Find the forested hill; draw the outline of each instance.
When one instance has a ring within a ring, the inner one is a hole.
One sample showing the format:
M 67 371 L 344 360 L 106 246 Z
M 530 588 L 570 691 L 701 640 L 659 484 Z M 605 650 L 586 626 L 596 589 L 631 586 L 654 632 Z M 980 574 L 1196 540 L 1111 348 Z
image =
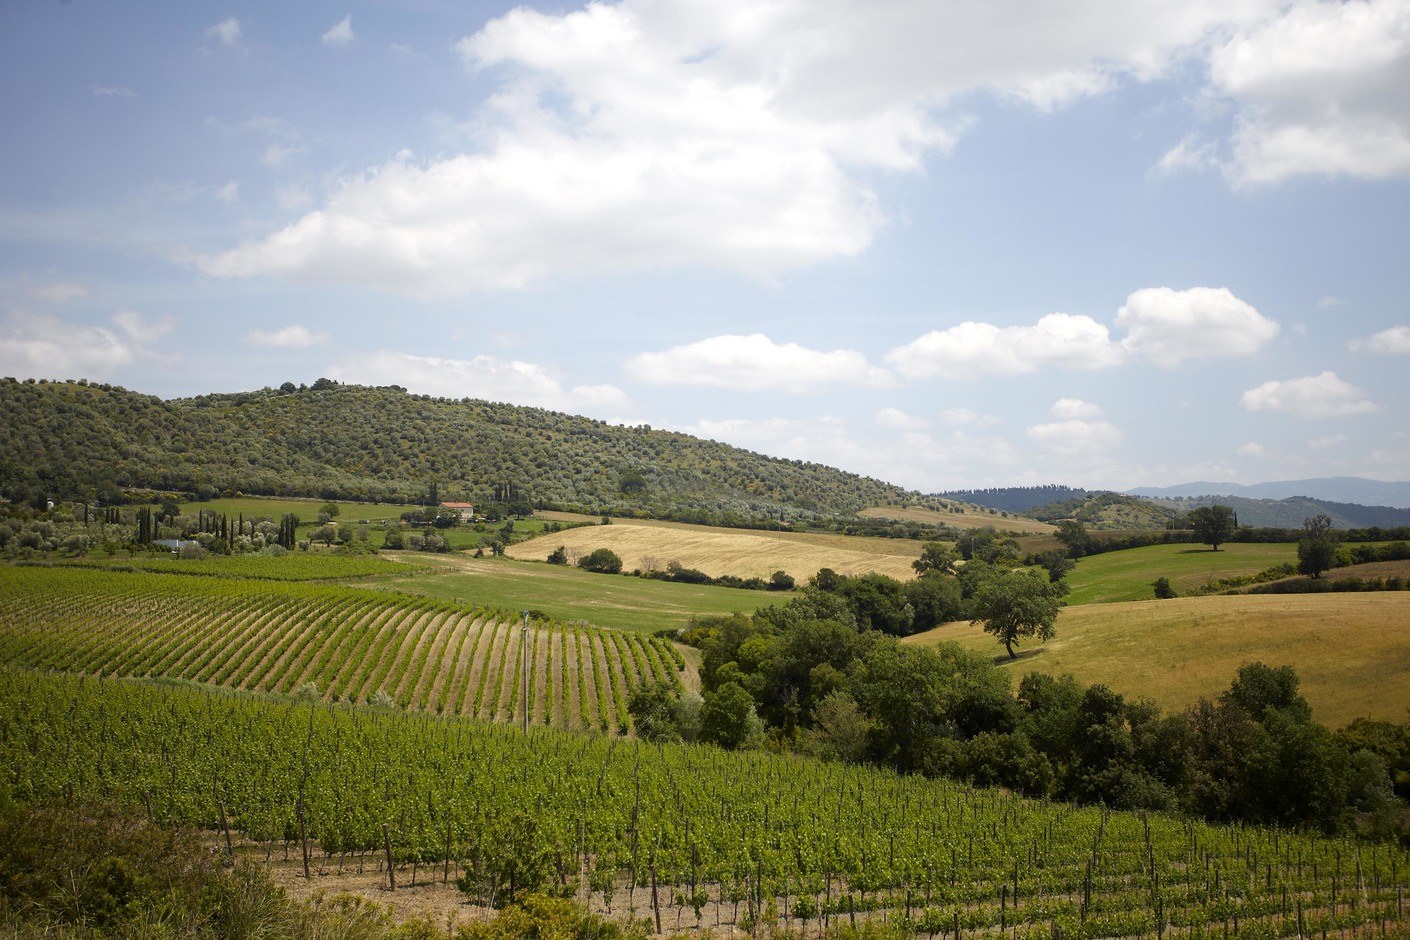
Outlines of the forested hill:
M 791 519 L 852 512 L 869 505 L 931 502 L 902 488 L 817 464 L 772 458 L 722 444 L 646 427 L 623 427 L 545 410 L 467 399 L 455 400 L 410 394 L 399 388 L 343 385 L 322 378 L 310 388 L 292 387 L 166 401 L 107 384 L 4 380 L 0 386 L 0 492 L 12 499 L 41 495 L 88 498 L 118 486 L 193 493 L 203 485 L 223 492 L 411 502 L 426 500 L 434 483 L 440 498 L 483 502 L 493 497 L 526 499 L 540 507 L 698 519 L 729 524 L 779 514 Z
M 1056 484 L 1026 487 L 1010 487 L 946 491 L 935 495 L 943 498 L 966 502 L 981 506 L 1020 514 L 1037 507 L 1065 500 L 1082 499 L 1089 495 L 1088 490 Z

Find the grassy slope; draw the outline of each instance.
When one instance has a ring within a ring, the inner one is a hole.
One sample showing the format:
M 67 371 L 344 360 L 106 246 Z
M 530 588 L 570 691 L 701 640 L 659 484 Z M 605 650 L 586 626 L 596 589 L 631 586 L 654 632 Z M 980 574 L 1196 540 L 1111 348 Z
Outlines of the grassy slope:
M 673 560 L 716 577 L 723 574 L 766 577 L 783 569 L 801 582 L 826 566 L 846 575 L 877 571 L 903 580 L 915 576 L 910 563 L 920 555 L 921 543 L 917 541 L 824 534 L 727 529 L 677 523 L 614 519 L 612 525 L 577 528 L 511 546 L 507 554 L 520 559 L 542 560 L 559 545 L 585 554 L 603 546 L 617 552 L 627 570 L 643 566 L 642 558 L 653 557 L 660 568 Z
M 1297 670 L 1317 720 L 1337 726 L 1363 715 L 1403 722 L 1410 697 L 1410 592 L 1386 593 L 1277 596 L 1217 596 L 1066 608 L 1058 618 L 1056 639 L 1040 646 L 1025 643 L 1020 658 L 1008 666 L 1017 676 L 1036 670 L 1056 675 L 1070 673 L 1083 683 L 1103 683 L 1128 696 L 1151 698 L 1167 710 L 1179 710 L 1203 696 L 1214 696 L 1226 688 L 1241 664 L 1257 660 L 1274 666 L 1291 665 Z M 904 641 L 926 645 L 953 639 L 970 648 L 1003 657 L 1002 648 L 978 626 L 964 622 L 945 625 Z
M 962 529 L 984 528 L 991 526 L 997 529 L 1030 534 L 1044 534 L 1056 531 L 1056 527 L 1050 524 L 1010 514 L 1006 517 L 996 512 L 991 514 L 977 507 L 964 513 L 941 511 L 919 508 L 905 508 L 894 506 L 885 506 L 861 510 L 857 515 L 875 518 L 917 522 L 925 524 L 944 525 Z
M 1215 579 L 1256 573 L 1279 564 L 1296 561 L 1296 546 L 1292 544 L 1226 544 L 1217 552 L 1210 551 L 1205 545 L 1170 544 L 1149 546 L 1081 558 L 1068 578 L 1072 591 L 1067 601 L 1072 605 L 1142 600 L 1152 597 L 1152 582 L 1162 576 L 1169 578 L 1178 593 L 1185 593 Z
M 537 609 L 561 620 L 586 620 L 599 626 L 641 633 L 684 626 L 692 617 L 754 611 L 759 607 L 785 602 L 791 595 L 708 586 L 665 583 L 624 576 L 593 574 L 573 568 L 502 559 L 406 554 L 407 561 L 432 565 L 431 569 L 385 584 L 393 589 L 480 605 L 513 609 Z

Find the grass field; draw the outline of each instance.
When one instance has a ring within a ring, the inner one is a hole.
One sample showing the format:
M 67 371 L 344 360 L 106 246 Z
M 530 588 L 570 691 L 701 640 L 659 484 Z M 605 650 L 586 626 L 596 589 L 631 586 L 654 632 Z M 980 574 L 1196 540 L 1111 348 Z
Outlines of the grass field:
M 660 569 L 672 560 L 715 577 L 724 574 L 768 578 L 774 571 L 785 570 L 801 583 L 825 566 L 845 575 L 878 572 L 903 580 L 915 576 L 910 563 L 920 555 L 922 543 L 911 540 L 781 531 L 745 530 L 646 520 L 613 520 L 612 525 L 583 527 L 552 534 L 511 546 L 507 554 L 520 559 L 542 560 L 560 544 L 568 549 L 570 558 L 605 547 L 619 554 L 626 569 L 647 568 L 651 562 Z
M 646 634 L 662 629 L 683 627 L 694 617 L 749 613 L 761 607 L 786 602 L 791 594 L 662 582 L 631 577 L 595 574 L 569 567 L 493 558 L 476 559 L 462 555 L 425 555 L 408 553 L 397 557 L 430 568 L 383 584 L 394 589 L 444 599 L 513 610 L 536 609 L 561 620 L 584 620 L 599 626 Z
M 948 624 L 903 641 L 925 645 L 950 640 L 994 656 L 1018 677 L 1034 670 L 1056 675 L 1070 673 L 1083 683 L 1102 683 L 1128 696 L 1153 699 L 1166 710 L 1180 710 L 1203 696 L 1211 698 L 1227 688 L 1241 664 L 1254 661 L 1295 667 L 1302 680 L 1301 690 L 1312 705 L 1315 719 L 1337 727 L 1361 715 L 1404 722 L 1410 702 L 1410 592 L 1381 593 L 1265 596 L 1216 596 L 1067 608 L 1058 616 L 1056 638 L 1043 645 L 1024 642 L 1020 657 L 1011 663 L 996 640 L 968 622 Z
M 943 525 L 963 529 L 982 528 L 992 526 L 996 529 L 1012 531 L 1025 534 L 1045 534 L 1055 532 L 1057 528 L 1050 524 L 1009 514 L 1006 518 L 997 511 L 992 514 L 983 510 L 973 510 L 963 513 L 938 511 L 926 509 L 890 506 L 869 508 L 860 511 L 858 515 L 873 518 L 890 519 L 936 525 Z
M 1217 553 L 1202 545 L 1182 544 L 1156 545 L 1090 556 L 1080 559 L 1067 578 L 1072 591 L 1067 600 L 1072 605 L 1143 600 L 1153 597 L 1152 584 L 1159 576 L 1169 578 L 1177 593 L 1184 594 L 1215 579 L 1253 574 L 1283 563 L 1296 562 L 1296 544 L 1239 544 L 1225 544 Z

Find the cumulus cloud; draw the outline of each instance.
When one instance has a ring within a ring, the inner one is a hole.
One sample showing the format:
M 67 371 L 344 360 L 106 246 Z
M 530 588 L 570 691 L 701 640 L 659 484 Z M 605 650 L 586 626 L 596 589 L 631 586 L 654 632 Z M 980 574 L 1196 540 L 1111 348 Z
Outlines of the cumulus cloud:
M 232 203 L 238 199 L 239 189 L 239 185 L 238 181 L 230 181 L 214 190 L 213 194 L 216 199 L 228 203 Z
M 351 15 L 349 14 L 321 35 L 321 40 L 324 44 L 337 45 L 347 45 L 354 41 L 355 37 L 351 24 Z
M 134 362 L 139 356 L 125 330 L 67 322 L 51 316 L 12 311 L 0 326 L 0 373 L 21 378 L 106 378 L 117 370 Z
M 1095 404 L 1078 399 L 1070 398 L 1061 398 L 1050 409 L 1050 413 L 1053 417 L 1061 419 L 1082 419 L 1098 417 L 1102 414 L 1102 409 Z
M 1343 434 L 1334 434 L 1311 439 L 1307 442 L 1310 449 L 1320 449 L 1337 448 L 1343 445 L 1348 441 L 1348 437 Z
M 234 46 L 238 43 L 242 35 L 242 28 L 238 18 L 230 17 L 208 28 L 205 34 L 207 38 L 213 38 L 227 46 Z
M 581 414 L 589 410 L 624 405 L 628 401 L 622 390 L 610 385 L 583 385 L 568 389 L 546 368 L 537 364 L 519 361 L 508 361 L 481 354 L 469 360 L 420 356 L 390 351 L 378 351 L 351 357 L 329 369 L 329 377 L 342 381 L 376 385 L 397 384 L 415 393 L 454 398 L 477 398 L 545 408 Z
M 937 4 L 880 4 L 838 0 L 821 17 L 807 0 L 723 0 L 708 4 L 621 0 L 557 14 L 517 7 L 456 44 L 469 69 L 488 74 L 497 89 L 471 123 L 479 132 L 476 149 L 427 161 L 398 157 L 345 179 L 324 205 L 287 227 L 200 261 L 215 276 L 275 275 L 297 280 L 356 282 L 415 296 L 444 297 L 484 288 L 516 288 L 559 274 L 597 274 L 649 268 L 706 266 L 766 278 L 865 250 L 887 218 L 867 180 L 877 171 L 919 172 L 928 158 L 951 149 L 970 122 L 962 103 L 979 93 L 1048 111 L 1111 89 L 1123 81 L 1155 79 L 1279 14 L 1280 0 L 1106 3 L 1099 0 L 1043 5 L 1007 0 Z M 1201 152 L 1192 137 L 1182 161 Z
M 1120 351 L 1112 344 L 1108 328 L 1087 316 L 1053 313 L 1042 317 L 1035 325 L 1000 327 L 986 323 L 969 321 L 944 330 L 933 331 L 887 353 L 885 361 L 908 379 L 935 376 L 962 378 L 988 374 L 1013 375 L 1053 366 L 1091 369 L 1115 365 L 1120 359 Z
M 1250 441 L 1240 446 L 1237 451 L 1241 456 L 1258 457 L 1263 457 L 1266 453 L 1266 449 L 1261 443 Z
M 941 423 L 948 425 L 971 425 L 980 426 L 1001 423 L 1001 419 L 995 416 L 983 414 L 968 408 L 959 407 L 942 410 L 937 416 L 937 420 Z
M 762 334 L 745 335 L 722 335 L 658 352 L 641 353 L 627 361 L 627 371 L 641 381 L 661 385 L 708 386 L 757 390 L 771 388 L 800 391 L 832 384 L 880 386 L 889 384 L 891 376 L 884 370 L 871 366 L 860 352 L 842 349 L 825 352 L 806 348 L 794 343 L 779 344 Z
M 880 410 L 877 414 L 876 421 L 880 426 L 898 430 L 920 430 L 928 426 L 928 422 L 924 419 L 907 413 L 899 409 L 889 407 Z
M 1373 353 L 1389 355 L 1403 355 L 1410 354 L 1410 326 L 1395 326 L 1379 332 L 1365 339 L 1354 339 L 1348 344 L 1353 351 L 1365 351 Z
M 329 338 L 325 332 L 313 332 L 303 325 L 294 324 L 273 331 L 253 330 L 246 335 L 247 342 L 255 345 L 274 348 L 306 348 L 325 344 Z
M 1352 0 L 1348 2 L 1301 0 L 1236 31 L 1213 49 L 1208 60 L 1211 90 L 1234 101 L 1240 107 L 1226 174 L 1235 185 L 1271 184 L 1302 174 L 1380 178 L 1410 174 L 1410 12 L 1403 0 Z
M 1107 420 L 1093 420 L 1071 419 L 1031 426 L 1027 430 L 1027 435 L 1035 442 L 1058 453 L 1070 455 L 1084 455 L 1101 453 L 1110 450 L 1119 444 L 1123 437 L 1122 432 Z
M 1163 287 L 1139 290 L 1131 294 L 1118 312 L 1116 323 L 1127 331 L 1122 348 L 1168 369 L 1187 359 L 1243 356 L 1257 352 L 1279 332 L 1279 326 L 1225 288 L 1197 287 L 1179 291 Z
M 132 340 L 143 345 L 149 344 L 174 332 L 177 326 L 177 320 L 169 315 L 153 318 L 148 317 L 135 310 L 121 310 L 112 317 L 115 325 Z
M 33 296 L 41 300 L 52 303 L 65 303 L 85 297 L 90 293 L 84 286 L 78 284 L 66 282 L 57 282 L 33 288 L 32 292 Z
M 1371 413 L 1379 410 L 1379 406 L 1367 398 L 1361 390 L 1341 379 L 1333 371 L 1325 371 L 1317 375 L 1278 381 L 1270 381 L 1243 393 L 1241 403 L 1246 410 L 1286 412 L 1298 417 L 1320 419 Z

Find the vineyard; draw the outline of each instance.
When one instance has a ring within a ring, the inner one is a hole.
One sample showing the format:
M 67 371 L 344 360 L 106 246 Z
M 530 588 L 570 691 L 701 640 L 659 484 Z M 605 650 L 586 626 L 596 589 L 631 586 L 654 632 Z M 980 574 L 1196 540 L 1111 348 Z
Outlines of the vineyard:
M 0 663 L 103 677 L 156 677 L 270 693 L 294 693 L 331 701 L 384 703 L 435 713 L 523 723 L 526 709 L 530 723 L 624 734 L 631 728 L 626 705 L 631 689 L 647 681 L 680 685 L 681 653 L 661 639 L 535 619 L 526 632 L 515 614 L 431 599 L 331 585 L 104 571 L 88 568 L 0 568 Z
M 1384 936 L 1403 922 L 1410 855 L 1396 848 L 1269 829 L 1238 828 L 1025 800 L 1005 793 L 782 755 L 744 754 L 535 729 L 524 735 L 504 725 L 308 702 L 273 702 L 224 692 L 59 676 L 9 668 L 0 671 L 0 784 L 23 801 L 108 794 L 161 820 L 235 832 L 299 853 L 313 866 L 375 866 L 386 855 L 396 859 L 396 883 L 456 876 L 485 900 L 518 884 L 561 890 L 615 913 L 654 917 L 657 930 L 724 924 L 748 927 L 772 916 L 808 934 L 858 918 L 902 919 L 920 933 L 1000 938 Z
M 419 570 L 419 566 L 393 563 L 374 556 L 346 556 L 323 554 L 290 553 L 280 557 L 261 555 L 215 555 L 199 559 L 185 559 L 164 552 L 113 559 L 79 558 L 64 559 L 55 565 L 130 572 L 136 571 L 286 581 L 304 581 L 360 578 L 378 575 L 399 574 Z

